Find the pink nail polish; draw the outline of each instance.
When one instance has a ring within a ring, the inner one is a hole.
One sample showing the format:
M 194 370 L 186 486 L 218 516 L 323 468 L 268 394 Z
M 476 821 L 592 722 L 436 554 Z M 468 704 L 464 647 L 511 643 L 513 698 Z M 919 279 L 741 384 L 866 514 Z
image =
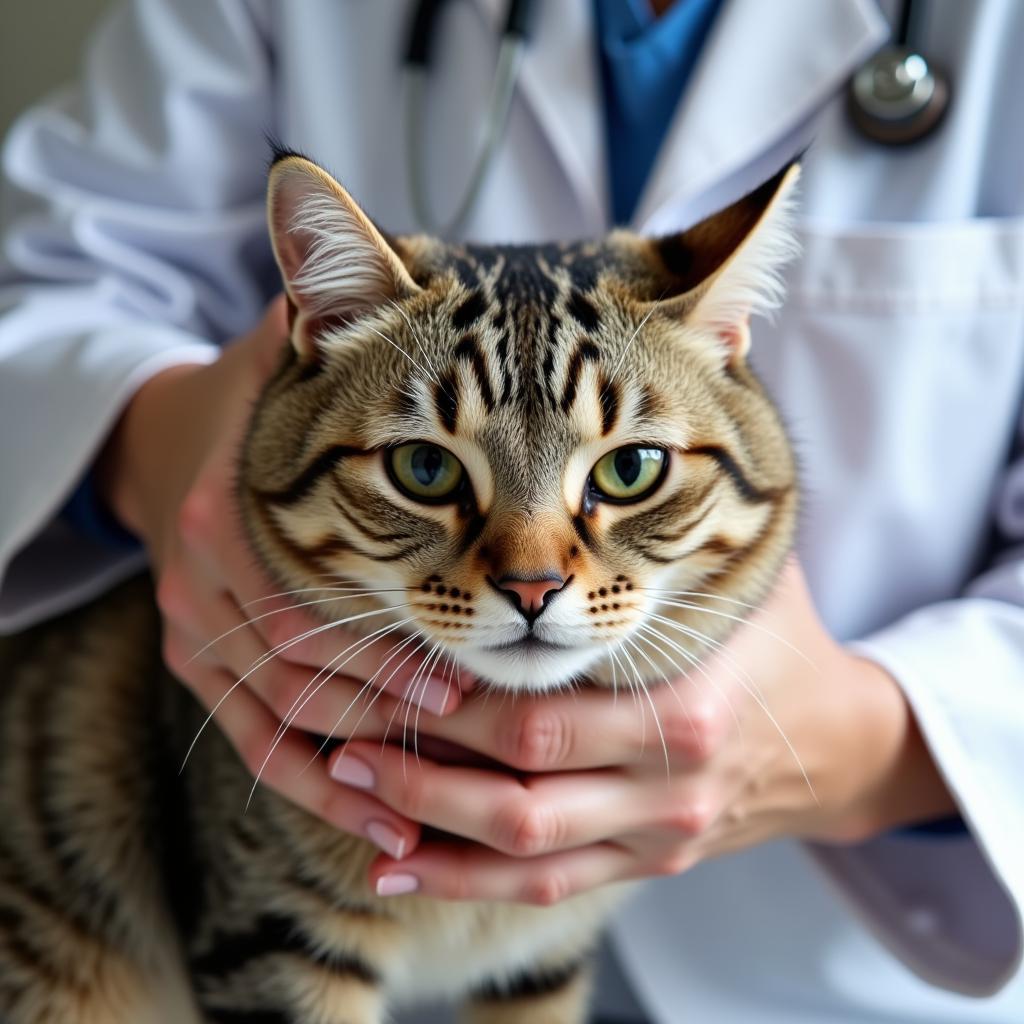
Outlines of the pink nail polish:
M 387 896 L 407 894 L 417 891 L 420 883 L 418 878 L 410 874 L 398 873 L 381 876 L 377 881 L 376 890 L 377 896 Z
M 373 772 L 367 764 L 344 751 L 334 762 L 330 769 L 330 774 L 335 780 L 356 788 L 365 790 L 372 789 L 375 784 L 375 777 Z
M 406 847 L 406 840 L 396 830 L 386 823 L 374 819 L 366 823 L 365 830 L 368 838 L 376 845 L 396 860 L 400 860 L 404 855 Z

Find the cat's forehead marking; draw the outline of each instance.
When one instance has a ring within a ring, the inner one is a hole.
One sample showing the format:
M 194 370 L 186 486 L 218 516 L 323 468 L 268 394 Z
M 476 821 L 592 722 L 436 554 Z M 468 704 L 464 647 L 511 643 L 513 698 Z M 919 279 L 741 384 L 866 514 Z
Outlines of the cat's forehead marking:
M 613 257 L 598 243 L 527 246 L 452 246 L 434 254 L 433 270 L 447 274 L 456 296 L 447 298 L 444 321 L 438 339 L 441 346 L 438 375 L 433 387 L 433 413 L 449 435 L 455 433 L 470 401 L 487 417 L 499 410 L 515 406 L 533 421 L 571 413 L 589 367 L 599 366 L 603 357 L 600 335 L 605 319 L 599 280 L 601 269 L 611 268 Z M 600 381 L 603 432 L 608 433 L 615 424 L 620 400 L 618 389 L 605 374 Z

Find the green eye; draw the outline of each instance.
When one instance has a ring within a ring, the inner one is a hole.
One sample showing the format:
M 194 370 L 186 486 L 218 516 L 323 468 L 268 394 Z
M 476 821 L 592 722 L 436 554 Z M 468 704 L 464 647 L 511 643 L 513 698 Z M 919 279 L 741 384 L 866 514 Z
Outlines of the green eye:
M 402 445 L 390 451 L 389 461 L 392 477 L 401 490 L 414 499 L 429 502 L 440 502 L 452 497 L 459 488 L 463 480 L 464 472 L 462 465 L 456 457 L 446 450 L 433 444 L 420 442 Z
M 667 452 L 662 449 L 631 445 L 614 450 L 602 457 L 593 468 L 591 476 L 594 485 L 603 497 L 620 502 L 639 500 L 655 488 L 662 478 L 663 470 L 667 463 Z

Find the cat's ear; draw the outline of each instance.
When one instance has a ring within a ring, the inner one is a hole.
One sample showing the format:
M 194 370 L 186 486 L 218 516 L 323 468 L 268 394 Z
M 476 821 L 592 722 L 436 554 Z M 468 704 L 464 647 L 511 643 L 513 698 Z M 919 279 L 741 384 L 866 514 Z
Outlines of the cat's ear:
M 273 248 L 292 308 L 292 339 L 301 356 L 315 359 L 317 339 L 330 327 L 345 324 L 391 301 L 406 298 L 420 290 L 394 249 L 344 188 L 319 166 L 296 154 L 281 153 L 271 167 L 268 188 L 268 220 Z
M 794 189 L 800 172 L 798 163 L 791 163 L 749 194 L 683 232 L 654 242 L 663 290 L 654 303 L 660 309 L 718 338 L 729 361 L 745 358 L 750 343 L 749 316 L 772 309 L 781 302 L 783 286 L 779 271 L 798 249 L 791 227 Z

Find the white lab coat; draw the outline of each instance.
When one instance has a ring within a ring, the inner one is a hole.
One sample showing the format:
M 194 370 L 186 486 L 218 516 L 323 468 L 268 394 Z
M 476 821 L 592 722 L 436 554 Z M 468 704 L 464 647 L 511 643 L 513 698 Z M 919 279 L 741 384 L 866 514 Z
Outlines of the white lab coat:
M 807 496 L 799 547 L 820 611 L 834 633 L 884 664 L 902 685 L 972 833 L 961 840 L 894 836 L 836 851 L 781 842 L 707 864 L 680 878 L 651 883 L 616 923 L 615 943 L 651 1018 L 664 1023 L 1024 1022 L 1021 963 L 1024 854 L 1024 461 L 1013 465 L 1024 381 L 1024 80 L 1024 5 L 1015 0 L 918 0 L 927 18 L 920 44 L 952 73 L 954 104 L 942 130 L 912 151 L 885 150 L 854 135 L 843 116 L 841 90 L 851 71 L 885 39 L 890 14 L 874 0 L 726 0 L 676 115 L 634 222 L 649 233 L 679 229 L 754 185 L 808 142 L 799 230 L 805 254 L 789 273 L 789 300 L 774 322 L 755 325 L 753 359 L 784 409 L 800 453 Z M 12 208 L 31 212 L 9 236 L 0 325 L 0 569 L 7 565 L 0 610 L 9 629 L 78 601 L 132 566 L 47 526 L 132 390 L 163 365 L 212 357 L 214 344 L 250 325 L 275 282 L 264 227 L 265 129 L 331 167 L 381 224 L 398 233 L 414 228 L 405 181 L 407 155 L 397 66 L 410 4 L 328 0 L 139 0 L 108 24 L 91 51 L 83 85 L 27 115 L 10 134 L 4 158 Z M 521 75 L 507 133 L 465 234 L 481 240 L 521 241 L 601 234 L 609 225 L 602 119 L 589 1 L 545 3 Z M 493 70 L 502 0 L 452 4 L 427 105 L 429 184 L 438 206 L 456 204 Z

